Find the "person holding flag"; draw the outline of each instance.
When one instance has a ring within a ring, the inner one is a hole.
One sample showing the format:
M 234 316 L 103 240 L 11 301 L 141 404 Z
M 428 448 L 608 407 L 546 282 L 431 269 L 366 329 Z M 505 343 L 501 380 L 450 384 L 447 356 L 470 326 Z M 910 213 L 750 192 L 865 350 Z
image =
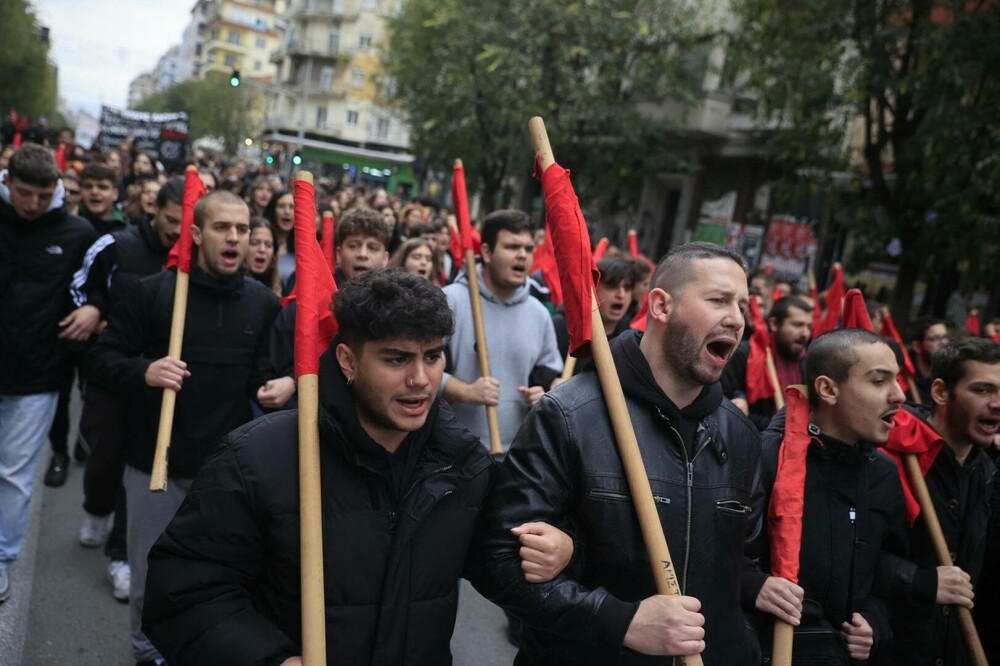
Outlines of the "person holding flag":
M 189 242 L 183 236 L 177 241 L 180 270 L 187 264 L 185 253 L 197 254 L 190 262 L 190 289 L 187 300 L 182 359 L 167 355 L 176 271 L 163 272 L 143 278 L 124 295 L 89 358 L 92 378 L 128 401 L 123 426 L 126 465 L 124 479 L 128 509 L 128 555 L 131 572 L 130 615 L 133 654 L 138 662 L 154 662 L 162 657 L 140 630 L 149 550 L 183 500 L 194 477 L 217 442 L 230 431 L 251 419 L 250 401 L 273 375 L 267 352 L 270 327 L 280 308 L 276 294 L 246 275 L 242 267 L 249 240 L 249 211 L 243 199 L 222 189 L 199 199 L 194 208 Z M 164 492 L 149 491 L 163 390 L 172 388 L 177 394 L 169 456 L 169 481 Z
M 912 564 L 904 564 L 904 575 L 884 577 L 904 589 L 894 591 L 902 600 L 894 625 L 892 653 L 897 664 L 928 665 L 944 663 L 954 666 L 972 664 L 956 615 L 949 605 L 973 608 L 973 598 L 995 608 L 996 600 L 973 593 L 983 567 L 990 516 L 989 501 L 993 491 L 995 466 L 987 452 L 1000 423 L 1000 346 L 982 338 L 967 338 L 946 344 L 934 353 L 931 366 L 933 413 L 924 405 L 906 405 L 913 424 L 894 434 L 886 448 L 901 452 L 918 440 L 929 440 L 924 478 L 954 566 L 941 566 L 923 518 L 915 517 L 909 532 Z M 993 625 L 981 625 L 983 637 L 995 633 Z
M 398 663 L 427 666 L 451 663 L 450 644 L 457 607 L 457 579 L 463 575 L 469 544 L 495 467 L 485 448 L 458 420 L 438 392 L 444 371 L 444 338 L 452 332 L 454 318 L 440 289 L 424 278 L 398 270 L 372 269 L 347 282 L 335 293 L 333 309 L 339 331 L 318 359 L 318 411 L 326 624 L 325 639 L 329 663 L 356 665 Z M 300 616 L 305 582 L 300 584 L 298 417 L 294 409 L 263 417 L 230 433 L 204 466 L 184 503 L 151 553 L 144 628 L 170 663 L 191 666 L 225 664 L 301 664 L 303 623 Z M 549 578 L 568 563 L 569 539 L 550 526 L 524 525 L 521 531 L 539 537 L 540 549 L 531 548 L 523 576 Z
M 899 371 L 892 349 L 876 334 L 860 329 L 842 327 L 814 339 L 807 354 L 805 380 L 809 406 L 808 443 L 804 450 L 806 472 L 799 490 L 802 501 L 798 585 L 771 575 L 770 530 L 762 530 L 748 544 L 747 553 L 762 570 L 747 577 L 755 582 L 744 587 L 744 608 L 761 610 L 796 627 L 792 663 L 847 664 L 849 659 L 864 661 L 876 654 L 890 639 L 890 602 L 876 587 L 881 552 L 885 551 L 903 559 L 908 555 L 903 495 L 895 464 L 875 447 L 886 442 L 905 397 L 895 379 Z M 782 507 L 771 507 L 785 427 L 785 411 L 780 411 L 763 434 L 762 471 L 765 509 L 770 516 Z M 769 641 L 764 641 L 765 652 L 770 652 Z

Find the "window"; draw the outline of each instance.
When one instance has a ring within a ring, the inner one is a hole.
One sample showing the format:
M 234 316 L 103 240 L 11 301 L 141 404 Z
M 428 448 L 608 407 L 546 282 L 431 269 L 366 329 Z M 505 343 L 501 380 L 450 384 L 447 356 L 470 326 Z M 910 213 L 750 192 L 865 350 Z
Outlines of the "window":
M 339 51 L 339 40 L 340 36 L 339 31 L 330 31 L 328 38 L 328 52 L 333 55 Z
M 352 88 L 363 88 L 365 81 L 365 76 L 363 71 L 359 69 L 352 69 L 350 73 L 350 84 Z
M 377 139 L 384 139 L 388 138 L 390 127 L 390 120 L 387 118 L 376 118 L 375 135 Z
M 241 36 L 239 32 L 233 31 L 229 31 L 228 36 L 228 43 L 238 45 L 241 43 Z
M 224 63 L 225 67 L 236 67 L 237 60 L 236 56 L 231 54 L 227 54 L 224 59 Z
M 329 91 L 332 86 L 334 71 L 333 67 L 322 67 L 320 73 L 318 89 L 324 92 Z
M 362 51 L 367 50 L 371 46 L 372 40 L 372 35 L 369 33 L 361 33 L 359 36 L 358 45 L 358 49 Z
M 327 106 L 318 106 L 316 114 L 316 129 L 327 129 Z
M 195 44 L 195 55 L 197 56 L 201 56 L 202 54 L 203 48 L 203 44 L 199 42 Z
M 262 70 L 262 62 L 258 60 L 254 61 L 253 68 L 254 72 L 258 72 Z
M 348 111 L 346 118 L 346 124 L 349 126 L 358 126 L 358 111 Z
M 256 48 L 262 49 L 266 48 L 267 44 L 265 37 L 257 37 L 255 41 Z
M 378 6 L 378 0 L 363 0 L 362 4 L 362 8 L 367 11 L 372 11 L 377 10 Z

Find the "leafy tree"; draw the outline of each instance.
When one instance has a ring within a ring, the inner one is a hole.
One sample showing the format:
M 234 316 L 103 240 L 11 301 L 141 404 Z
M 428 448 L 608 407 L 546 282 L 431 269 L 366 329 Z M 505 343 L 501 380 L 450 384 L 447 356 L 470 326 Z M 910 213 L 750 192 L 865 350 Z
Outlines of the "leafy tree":
M 487 0 L 410 0 L 390 24 L 390 40 L 386 68 L 394 80 L 395 98 L 408 113 L 417 149 L 433 168 L 449 169 L 453 158 L 462 157 L 473 188 L 481 190 L 487 210 L 495 206 L 513 177 L 525 174 L 530 167 L 531 148 L 526 129 L 529 116 L 543 115 L 560 162 L 573 170 L 575 185 L 582 200 L 599 200 L 606 209 L 615 210 L 623 201 L 634 200 L 646 175 L 680 164 L 676 154 L 664 139 L 679 128 L 706 65 L 711 33 L 699 36 L 693 4 L 672 0 L 572 0 L 491 2 Z
M 778 129 L 768 134 L 767 149 L 789 173 L 829 174 L 835 169 L 852 169 L 856 183 L 838 197 L 838 215 L 857 237 L 858 261 L 868 259 L 865 249 L 879 253 L 893 237 L 899 239 L 902 251 L 892 310 L 897 320 L 907 319 L 917 279 L 947 272 L 964 259 L 970 259 L 979 279 L 997 281 L 1000 271 L 993 261 L 979 261 L 1000 242 L 1000 127 L 996 115 L 1000 96 L 1000 4 L 986 0 L 848 0 L 737 0 L 733 6 L 741 25 L 733 40 L 733 76 L 760 97 L 761 120 Z M 853 124 L 857 141 L 846 151 L 843 146 Z
M 0 112 L 5 113 L 13 108 L 22 116 L 34 117 L 43 114 L 50 114 L 55 110 L 56 96 L 55 74 L 48 60 L 49 45 L 41 39 L 41 31 L 39 23 L 30 4 L 24 0 L 0 0 L 0 83 Z
M 237 88 L 230 87 L 228 74 L 211 72 L 203 79 L 190 79 L 176 84 L 143 100 L 138 106 L 138 110 L 154 112 L 187 112 L 190 120 L 190 131 L 192 138 L 211 136 L 221 138 L 227 151 L 235 153 L 246 137 L 252 134 L 262 105 L 260 92 L 243 84 Z

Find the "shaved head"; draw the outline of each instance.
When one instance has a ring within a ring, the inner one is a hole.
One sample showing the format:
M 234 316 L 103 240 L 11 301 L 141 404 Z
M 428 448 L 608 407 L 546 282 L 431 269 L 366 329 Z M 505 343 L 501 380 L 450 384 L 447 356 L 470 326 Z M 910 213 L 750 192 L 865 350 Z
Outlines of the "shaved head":
M 735 263 L 745 272 L 746 266 L 741 256 L 731 250 L 715 244 L 703 242 L 693 242 L 684 244 L 670 250 L 657 266 L 650 283 L 650 288 L 659 288 L 669 293 L 675 293 L 680 290 L 695 277 L 694 263 L 699 260 L 714 259 L 727 259 Z

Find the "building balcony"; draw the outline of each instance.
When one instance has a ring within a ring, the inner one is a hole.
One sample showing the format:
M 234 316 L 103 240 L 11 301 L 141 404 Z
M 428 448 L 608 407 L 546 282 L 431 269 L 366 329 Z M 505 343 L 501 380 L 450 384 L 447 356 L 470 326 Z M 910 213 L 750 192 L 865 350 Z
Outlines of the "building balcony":
M 220 51 L 234 54 L 238 56 L 246 55 L 249 51 L 249 47 L 244 43 L 237 44 L 221 39 L 210 39 L 205 42 L 203 49 L 203 53 L 210 54 Z
M 353 58 L 354 52 L 342 44 L 332 45 L 316 40 L 311 40 L 304 38 L 299 38 L 283 44 L 269 55 L 269 60 L 273 63 L 278 63 L 290 56 L 309 57 L 336 63 L 347 63 Z
M 330 19 L 339 21 L 356 19 L 360 12 L 356 9 L 351 10 L 347 9 L 345 0 L 295 0 L 286 14 L 286 19 L 291 20 Z

